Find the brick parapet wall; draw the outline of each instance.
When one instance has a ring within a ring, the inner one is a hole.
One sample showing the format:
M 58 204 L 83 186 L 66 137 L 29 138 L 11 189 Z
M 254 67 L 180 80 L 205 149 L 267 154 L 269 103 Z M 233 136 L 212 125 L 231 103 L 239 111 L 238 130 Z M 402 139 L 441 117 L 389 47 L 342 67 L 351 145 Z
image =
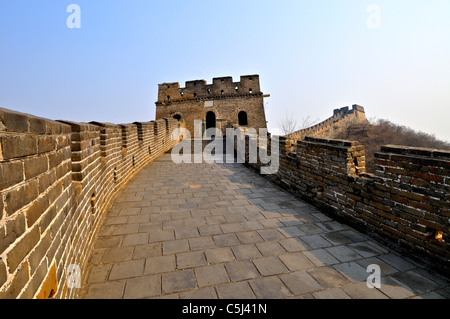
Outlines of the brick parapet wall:
M 351 110 L 349 107 L 345 107 L 338 109 L 334 110 L 333 116 L 325 120 L 310 127 L 302 129 L 292 133 L 286 135 L 285 137 L 294 141 L 295 142 L 300 140 L 304 137 L 309 136 L 319 136 L 325 132 L 331 129 L 336 125 L 338 125 L 347 121 L 355 120 L 363 123 L 367 121 L 364 107 L 357 105 L 353 105 Z
M 76 298 L 80 290 L 67 286 L 67 266 L 74 264 L 79 265 L 83 274 L 100 225 L 105 214 L 115 198 L 131 178 L 143 167 L 169 150 L 180 141 L 171 139 L 171 131 L 185 123 L 172 119 L 121 125 L 94 122 L 90 123 L 60 122 L 45 119 L 0 108 L 0 299 L 11 298 Z
M 375 174 L 365 174 L 364 147 L 357 142 L 307 137 L 297 143 L 284 137 L 280 137 L 279 150 L 279 169 L 277 173 L 265 176 L 296 196 L 309 202 L 337 218 L 369 234 L 392 247 L 426 260 L 437 270 L 450 274 L 450 248 L 449 244 L 450 222 L 450 152 L 446 151 L 388 145 L 382 147 L 380 152 L 376 153 L 377 169 Z M 246 154 L 246 165 L 260 172 L 261 163 L 248 163 L 249 154 Z

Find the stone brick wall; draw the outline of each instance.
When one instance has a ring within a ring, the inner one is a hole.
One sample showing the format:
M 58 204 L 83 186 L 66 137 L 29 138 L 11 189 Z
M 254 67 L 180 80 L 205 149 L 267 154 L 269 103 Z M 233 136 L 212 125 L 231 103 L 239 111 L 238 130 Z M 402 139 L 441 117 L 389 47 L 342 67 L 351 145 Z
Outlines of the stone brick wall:
M 180 141 L 170 139 L 173 129 L 183 126 L 183 122 L 172 119 L 164 119 L 157 121 L 119 125 L 93 122 L 89 124 L 63 121 L 57 122 L 0 108 L 0 299 L 11 298 L 75 298 L 80 289 L 72 289 L 67 286 L 67 266 L 76 264 L 83 270 L 88 260 L 92 246 L 103 217 L 117 195 L 130 179 L 147 164 L 175 146 Z
M 189 131 L 192 137 L 194 136 L 194 120 L 202 120 L 204 121 L 208 112 L 214 112 L 218 121 L 229 122 L 232 124 L 238 124 L 238 114 L 242 111 L 246 112 L 248 117 L 248 126 L 258 129 L 267 127 L 264 106 L 264 95 L 260 90 L 259 75 L 246 75 L 241 77 L 239 82 L 234 82 L 231 77 L 214 78 L 212 84 L 206 84 L 205 80 L 190 81 L 186 82 L 185 87 L 181 88 L 179 82 L 160 84 L 158 90 L 158 100 L 156 103 L 156 119 L 165 118 L 171 118 L 177 115 L 186 121 L 186 127 Z M 217 127 L 221 128 L 219 122 Z
M 334 109 L 333 116 L 323 121 L 308 128 L 302 129 L 287 135 L 285 137 L 294 141 L 300 140 L 306 136 L 319 136 L 325 132 L 329 130 L 334 128 L 334 126 L 341 124 L 348 121 L 354 121 L 367 122 L 365 111 L 364 107 L 357 105 L 353 105 L 351 110 L 349 107 L 345 107 L 338 109 Z
M 450 152 L 446 151 L 398 146 L 384 146 L 376 155 L 377 169 L 375 174 L 365 174 L 364 147 L 357 142 L 307 137 L 296 143 L 281 136 L 279 152 L 279 171 L 275 174 L 265 176 L 296 196 L 309 202 L 335 217 L 363 231 L 394 248 L 426 260 L 438 271 L 450 274 Z M 248 153 L 246 165 L 260 172 L 261 163 L 248 163 Z

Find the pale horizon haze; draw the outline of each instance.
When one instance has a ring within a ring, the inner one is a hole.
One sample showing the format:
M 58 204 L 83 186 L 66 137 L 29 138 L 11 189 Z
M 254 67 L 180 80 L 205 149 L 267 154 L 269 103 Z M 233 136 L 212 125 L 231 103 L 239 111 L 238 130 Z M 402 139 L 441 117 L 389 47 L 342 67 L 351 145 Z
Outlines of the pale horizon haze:
M 305 118 L 324 120 L 333 115 L 333 109 L 356 104 L 364 106 L 368 118 L 387 119 L 394 123 L 433 135 L 442 140 L 450 141 L 450 0 L 377 0 L 263 1 L 259 0 L 201 1 L 95 0 L 48 1 L 0 0 L 0 107 L 51 119 L 90 122 L 128 123 L 154 120 L 159 82 L 179 82 L 183 88 L 185 81 L 203 79 L 210 83 L 214 77 L 231 76 L 237 82 L 241 75 L 259 74 L 262 92 L 272 95 L 265 100 L 269 131 L 277 135 L 282 120 L 291 113 L 300 122 Z M 71 3 L 80 7 L 80 28 L 68 28 L 67 20 L 72 13 L 66 10 Z

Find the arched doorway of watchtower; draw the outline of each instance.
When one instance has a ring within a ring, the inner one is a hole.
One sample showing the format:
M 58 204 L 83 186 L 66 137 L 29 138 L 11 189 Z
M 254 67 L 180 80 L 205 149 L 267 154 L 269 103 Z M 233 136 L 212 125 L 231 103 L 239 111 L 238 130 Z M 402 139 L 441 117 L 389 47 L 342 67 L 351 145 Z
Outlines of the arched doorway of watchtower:
M 241 111 L 238 115 L 238 122 L 240 126 L 247 126 L 248 124 L 248 117 L 246 112 L 245 111 Z
M 181 118 L 182 118 L 180 114 L 177 114 L 172 117 L 177 120 L 181 120 Z
M 211 129 L 215 129 L 216 127 L 216 116 L 214 112 L 211 111 L 206 114 L 206 130 Z M 214 133 L 211 137 L 215 136 L 215 134 Z

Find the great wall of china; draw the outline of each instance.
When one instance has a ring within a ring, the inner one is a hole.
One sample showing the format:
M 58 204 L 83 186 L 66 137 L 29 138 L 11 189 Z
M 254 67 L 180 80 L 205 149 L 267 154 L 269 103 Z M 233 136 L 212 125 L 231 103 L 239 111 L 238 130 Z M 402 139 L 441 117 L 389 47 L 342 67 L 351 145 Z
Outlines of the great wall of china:
M 178 141 L 171 139 L 171 133 L 182 124 L 173 118 L 149 122 L 118 125 L 103 123 L 81 123 L 53 121 L 0 108 L 0 299 L 23 298 L 76 298 L 80 289 L 67 289 L 68 265 L 78 265 L 83 270 L 87 262 L 103 217 L 117 195 L 126 184 L 140 169 L 172 148 Z
M 277 173 L 264 176 L 285 190 L 317 207 L 334 217 L 357 228 L 393 248 L 425 260 L 437 271 L 450 274 L 450 151 L 389 145 L 382 147 L 380 152 L 375 154 L 377 168 L 374 174 L 365 173 L 365 147 L 354 141 L 326 139 L 306 136 L 299 142 L 280 136 L 279 169 Z M 249 145 L 258 145 L 250 141 L 251 137 L 246 136 L 246 165 L 259 172 L 264 165 L 259 162 L 249 162 Z M 253 154 L 261 154 L 253 149 Z
M 68 269 L 69 265 L 79 265 L 83 275 L 103 218 L 116 197 L 132 177 L 148 164 L 173 148 L 180 140 L 172 140 L 172 131 L 187 126 L 185 119 L 165 118 L 156 121 L 119 125 L 107 123 L 79 123 L 64 121 L 54 121 L 0 108 L 0 299 L 13 298 L 77 298 L 79 291 L 67 286 Z M 319 138 L 313 135 L 349 119 L 366 120 L 363 108 L 355 104 L 350 111 L 348 107 L 336 110 L 331 118 L 310 128 L 280 138 L 279 171 L 265 177 L 296 196 L 313 204 L 324 212 L 357 228 L 392 247 L 427 261 L 433 269 L 448 275 L 450 271 L 450 151 L 384 145 L 376 155 L 376 174 L 368 174 L 365 170 L 365 148 L 357 142 Z M 221 115 L 230 107 L 220 94 L 220 101 L 206 109 Z M 246 165 L 259 172 L 261 162 L 249 163 L 249 145 L 257 145 L 248 140 L 246 144 L 247 159 Z M 231 99 L 247 100 L 249 96 L 232 94 Z M 223 82 L 230 81 L 230 92 L 237 89 L 231 79 L 225 77 Z M 238 113 L 229 111 L 234 122 L 240 121 Z M 263 109 L 261 95 L 257 102 L 253 108 Z M 174 86 L 175 94 L 179 91 L 179 86 Z M 252 89 L 259 91 L 259 84 Z M 204 107 L 202 99 L 198 107 Z

